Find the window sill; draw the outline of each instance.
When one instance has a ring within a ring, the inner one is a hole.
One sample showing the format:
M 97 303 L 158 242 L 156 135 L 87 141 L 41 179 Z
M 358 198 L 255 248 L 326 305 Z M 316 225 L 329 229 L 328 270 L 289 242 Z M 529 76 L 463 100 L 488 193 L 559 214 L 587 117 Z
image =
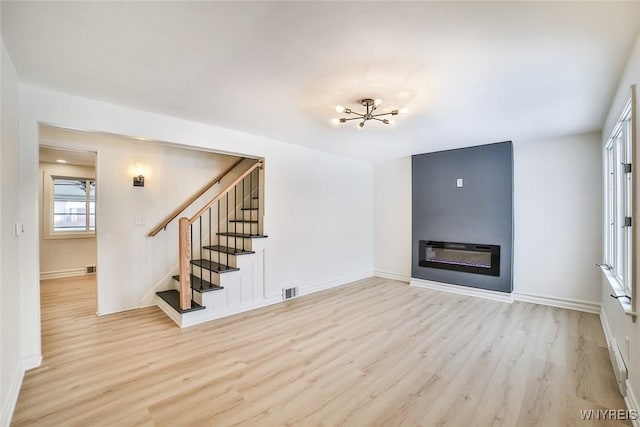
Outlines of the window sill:
M 45 240 L 68 239 L 78 239 L 95 238 L 96 234 L 92 231 L 90 232 L 69 232 L 47 233 L 44 237 Z
M 612 291 L 613 295 L 621 295 L 626 293 L 611 271 L 602 266 L 599 266 Z M 616 298 L 620 306 L 624 312 L 626 314 L 633 317 L 637 317 L 638 313 L 634 312 L 631 302 L 628 298 Z

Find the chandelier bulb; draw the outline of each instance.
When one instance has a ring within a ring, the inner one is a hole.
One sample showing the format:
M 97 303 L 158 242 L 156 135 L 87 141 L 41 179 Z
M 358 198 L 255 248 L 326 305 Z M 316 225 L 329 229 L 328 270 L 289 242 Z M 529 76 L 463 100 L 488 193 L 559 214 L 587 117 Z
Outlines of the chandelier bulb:
M 345 111 L 345 107 L 340 105 L 337 105 L 335 108 L 336 112 L 339 113 L 343 113 Z
M 336 118 L 332 118 L 334 119 L 331 119 L 331 123 L 334 124 L 338 124 L 340 123 L 340 119 Z
M 379 98 L 378 98 L 374 100 L 374 106 L 376 106 L 376 107 L 380 105 L 382 102 L 383 101 Z
M 404 114 L 408 113 L 408 109 L 405 107 L 401 108 L 400 107 L 399 112 L 400 114 Z

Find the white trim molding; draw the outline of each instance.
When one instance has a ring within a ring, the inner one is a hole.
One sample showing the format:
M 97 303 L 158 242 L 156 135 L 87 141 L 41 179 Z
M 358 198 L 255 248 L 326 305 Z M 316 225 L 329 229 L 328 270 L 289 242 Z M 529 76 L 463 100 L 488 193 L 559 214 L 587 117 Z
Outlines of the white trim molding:
M 600 314 L 600 304 L 592 302 L 562 298 L 548 296 L 536 294 L 517 292 L 507 293 L 487 290 L 457 285 L 438 282 L 415 278 L 411 278 L 410 285 L 416 287 L 464 295 L 509 303 L 516 301 L 531 303 L 567 309 L 596 314 Z
M 567 309 L 595 314 L 600 314 L 600 304 L 598 303 L 571 299 L 554 297 L 529 293 L 523 293 L 515 291 L 511 294 L 514 301 L 518 301 L 543 305 Z
M 630 381 L 627 379 L 625 383 L 626 385 L 626 395 L 624 398 L 625 403 L 629 412 L 631 413 L 640 414 L 640 408 Z M 640 419 L 631 419 L 633 427 L 640 427 Z
M 325 290 L 340 286 L 347 285 L 360 280 L 372 277 L 373 273 L 370 271 L 365 272 L 357 273 L 350 275 L 341 277 L 341 278 L 308 286 L 299 286 L 299 296 L 306 295 Z
M 625 392 L 624 400 L 628 411 L 633 413 L 640 414 L 640 407 L 631 383 L 628 378 L 625 382 Z M 614 340 L 604 308 L 600 310 L 600 318 L 604 333 L 608 348 L 611 347 Z M 633 427 L 640 427 L 640 419 L 634 419 L 636 420 L 631 420 Z M 624 362 L 627 363 L 626 359 Z
M 512 294 L 475 288 L 432 281 L 416 278 L 411 278 L 410 282 L 410 286 L 434 290 L 469 296 L 509 303 L 513 302 L 511 295 Z
M 13 377 L 8 385 L 8 390 L 6 398 L 4 402 L 2 402 L 2 407 L 0 413 L 0 427 L 9 427 L 17 402 L 25 371 L 21 362 L 16 367 Z
M 40 279 L 42 280 L 58 278 L 72 277 L 86 275 L 86 267 L 80 268 L 61 270 L 45 272 L 40 272 Z
M 395 273 L 376 270 L 375 272 L 374 270 L 374 276 L 386 279 L 401 281 L 403 282 L 410 283 L 411 279 L 411 277 L 407 275 Z
M 36 368 L 40 367 L 42 364 L 42 355 L 38 353 L 39 354 L 34 354 L 27 356 L 22 359 L 22 366 L 25 372 L 30 370 Z

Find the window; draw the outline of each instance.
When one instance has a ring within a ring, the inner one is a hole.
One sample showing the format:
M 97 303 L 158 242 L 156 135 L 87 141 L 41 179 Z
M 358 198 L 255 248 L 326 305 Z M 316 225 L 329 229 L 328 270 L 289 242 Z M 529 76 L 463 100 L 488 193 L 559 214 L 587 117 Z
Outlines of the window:
M 51 222 L 52 234 L 62 233 L 95 232 L 95 180 L 91 179 L 84 179 L 61 177 L 52 177 L 53 183 L 53 217 Z
M 633 291 L 632 260 L 633 229 L 632 214 L 632 160 L 633 138 L 632 110 L 633 100 L 629 95 L 621 114 L 609 138 L 604 145 L 604 153 L 606 180 L 606 187 L 605 200 L 606 204 L 605 217 L 606 224 L 605 243 L 605 263 L 608 271 L 606 275 L 618 295 L 625 295 L 630 298 L 621 297 L 628 301 L 621 301 L 622 305 L 630 304 Z

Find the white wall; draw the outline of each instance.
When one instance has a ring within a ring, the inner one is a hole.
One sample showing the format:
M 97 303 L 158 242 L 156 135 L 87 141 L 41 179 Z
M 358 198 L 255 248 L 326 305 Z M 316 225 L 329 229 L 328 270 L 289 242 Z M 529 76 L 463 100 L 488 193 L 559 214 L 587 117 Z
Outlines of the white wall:
M 593 133 L 545 141 L 514 142 L 514 292 L 518 293 L 592 304 L 599 303 L 599 273 L 593 266 L 600 261 L 602 241 L 601 224 L 601 184 L 600 133 Z M 375 233 L 376 238 L 375 271 L 391 277 L 410 277 L 411 235 L 411 158 L 401 158 L 375 165 Z
M 595 268 L 595 264 L 601 262 L 602 238 L 601 179 L 602 163 L 600 155 L 600 132 L 541 141 L 523 142 L 514 142 L 514 292 L 594 304 L 599 304 L 600 272 Z
M 23 373 L 21 349 L 21 301 L 20 288 L 19 253 L 21 238 L 14 236 L 14 221 L 20 220 L 19 198 L 20 188 L 18 165 L 19 123 L 19 86 L 15 69 L 2 40 L 1 57 L 1 105 L 0 110 L 1 122 L 0 145 L 0 426 L 8 425 L 16 402 Z
M 21 255 L 25 271 L 38 272 L 37 193 L 39 123 L 139 137 L 225 152 L 265 157 L 265 231 L 269 236 L 265 257 L 266 297 L 280 295 L 282 288 L 296 285 L 309 289 L 335 285 L 370 275 L 373 269 L 373 189 L 373 166 L 366 162 L 269 139 L 184 120 L 121 107 L 88 99 L 71 96 L 26 85 L 21 87 L 21 153 L 20 164 L 24 188 L 21 200 L 26 228 Z M 124 267 L 115 262 L 103 262 L 101 252 L 121 248 L 127 240 L 116 227 L 106 240 L 98 229 L 98 282 L 116 283 L 120 280 L 134 284 L 140 269 L 147 268 L 144 264 L 130 264 Z M 25 354 L 40 354 L 38 298 L 39 292 L 37 274 L 30 274 L 22 279 L 25 323 Z M 138 303 L 125 286 L 109 295 L 99 295 L 100 305 L 105 301 L 105 312 L 127 309 Z M 101 174 L 101 156 L 99 152 L 97 168 L 99 182 Z M 122 185 L 131 185 L 129 176 Z M 122 200 L 113 200 L 121 207 Z
M 52 190 L 51 176 L 58 176 L 95 178 L 95 167 L 65 164 L 40 162 L 39 175 L 39 190 L 40 232 L 40 277 L 60 277 L 70 273 L 74 274 L 85 269 L 89 265 L 96 265 L 96 241 L 95 236 L 70 238 L 46 238 L 44 230 L 49 224 L 44 215 L 51 215 L 50 210 L 44 208 L 47 202 L 52 203 L 50 197 L 46 197 L 46 193 Z
M 376 275 L 399 280 L 409 281 L 411 274 L 411 255 L 412 212 L 411 157 L 405 157 L 376 164 L 374 168 L 374 247 L 374 266 Z
M 631 317 L 625 314 L 618 303 L 608 295 L 613 292 L 607 282 L 603 278 L 601 291 L 602 317 L 606 322 L 613 337 L 620 348 L 629 372 L 629 382 L 635 394 L 636 399 L 640 399 L 640 321 L 633 322 Z M 603 143 L 607 138 L 621 111 L 623 100 L 627 95 L 631 85 L 636 84 L 636 111 L 640 111 L 640 36 L 636 41 L 615 95 L 602 133 Z M 637 165 L 640 165 L 640 148 L 637 143 L 640 138 L 640 116 L 636 113 L 636 139 L 634 165 L 635 185 L 639 182 L 637 174 Z M 640 186 L 636 185 L 634 190 L 635 206 L 635 212 L 634 225 L 638 222 L 640 210 Z M 635 225 L 635 248 L 639 248 L 640 233 Z M 635 258 L 636 266 L 635 281 L 639 281 L 640 273 L 637 269 L 639 255 L 636 251 Z M 640 289 L 636 283 L 636 291 Z M 627 346 L 626 338 L 630 339 Z M 605 226 L 601 223 L 601 228 Z M 638 294 L 633 297 L 638 298 Z

